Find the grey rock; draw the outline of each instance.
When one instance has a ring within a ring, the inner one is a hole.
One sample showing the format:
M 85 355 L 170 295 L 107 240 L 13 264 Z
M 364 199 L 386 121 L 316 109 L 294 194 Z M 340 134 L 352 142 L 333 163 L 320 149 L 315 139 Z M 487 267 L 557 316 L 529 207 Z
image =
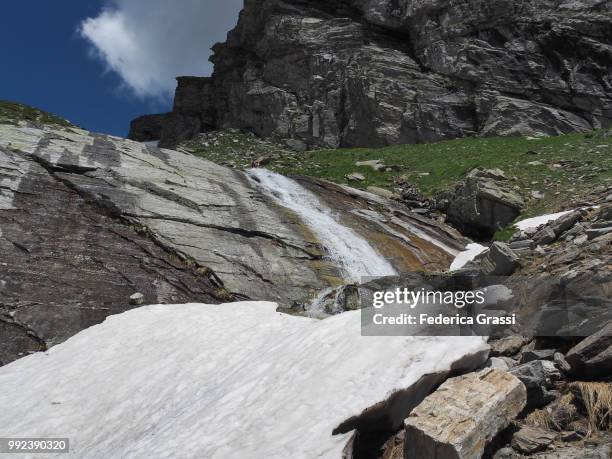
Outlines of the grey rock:
M 525 344 L 529 343 L 532 339 L 521 336 L 515 335 L 510 336 L 491 341 L 489 343 L 491 347 L 491 356 L 511 356 L 517 354 Z
M 493 439 L 497 433 L 505 428 L 524 409 L 526 398 L 525 387 L 518 379 L 506 372 L 498 369 L 486 369 L 476 373 L 472 373 L 448 380 L 411 412 L 405 423 L 406 428 L 404 457 L 416 457 L 424 459 L 471 458 L 481 457 L 487 443 Z
M 608 221 L 612 220 L 612 204 L 606 204 L 599 207 L 601 208 L 596 211 L 596 216 L 599 220 Z
M 589 239 L 587 235 L 586 234 L 583 234 L 578 236 L 572 242 L 576 245 L 581 245 L 586 243 Z
M 512 447 L 519 452 L 527 454 L 532 454 L 537 452 L 546 450 L 550 444 L 555 440 L 555 433 L 533 427 L 524 427 L 514 434 L 512 441 Z
M 539 191 L 533 191 L 532 190 L 531 195 L 534 199 L 542 199 L 546 196 L 545 195 L 543 192 Z
M 549 226 L 545 226 L 538 231 L 534 236 L 533 240 L 536 245 L 544 245 L 549 244 L 555 241 L 557 237 L 553 229 Z
M 567 361 L 562 353 L 558 352 L 555 352 L 553 356 L 553 360 L 555 363 L 557 367 L 562 373 L 566 373 L 570 372 L 571 368 L 571 366 Z
M 520 213 L 524 205 L 522 197 L 511 188 L 508 182 L 502 179 L 493 179 L 487 170 L 475 169 L 468 174 L 464 183 L 460 184 L 448 197 L 449 205 L 446 211 L 449 222 L 461 229 L 466 233 L 474 236 L 489 237 L 498 230 L 503 228 L 515 219 Z
M 541 350 L 527 350 L 521 354 L 520 363 L 521 364 L 527 363 L 536 360 L 553 360 L 553 356 L 555 355 L 555 350 L 551 349 L 545 349 Z
M 365 181 L 365 178 L 366 179 L 364 175 L 356 172 L 349 174 L 344 177 L 349 181 L 356 181 L 358 182 Z
M 568 352 L 565 357 L 571 368 L 571 374 L 578 379 L 600 379 L 612 376 L 612 323 L 607 323 L 601 330 L 582 341 Z
M 214 45 L 212 61 L 215 66 L 213 78 L 179 79 L 173 114 L 178 115 L 163 132 L 162 145 L 166 146 L 193 130 L 231 127 L 253 131 L 260 136 L 286 140 L 301 148 L 334 148 L 340 146 L 380 146 L 404 143 L 418 143 L 474 135 L 553 135 L 610 126 L 611 89 L 600 75 L 610 66 L 606 48 L 611 41 L 611 21 L 603 1 L 527 1 L 496 0 L 494 4 L 471 0 L 458 4 L 438 0 L 398 3 L 391 0 L 361 0 L 303 1 L 260 0 L 246 2 L 235 29 L 229 33 L 225 43 Z
M 140 305 L 144 304 L 144 295 L 141 293 L 136 293 L 130 296 L 130 304 L 133 305 Z
M 491 357 L 487 362 L 486 366 L 489 368 L 501 369 L 502 370 L 507 370 L 511 368 L 516 365 L 516 361 L 510 358 L 506 357 Z
M 582 211 L 576 211 L 565 215 L 556 220 L 555 220 L 548 224 L 558 238 L 564 233 L 572 228 L 583 218 L 584 214 Z
M 612 233 L 612 226 L 608 226 L 610 227 L 598 228 L 593 228 L 587 229 L 586 234 L 588 240 L 592 240 L 605 235 Z
M 527 389 L 527 404 L 528 408 L 537 408 L 545 405 L 555 399 L 555 393 L 551 390 L 556 382 L 561 379 L 561 374 L 552 361 L 536 360 L 518 366 L 510 369 L 509 372 L 521 380 L 525 385 Z
M 481 272 L 485 275 L 492 276 L 507 276 L 512 274 L 520 265 L 518 257 L 507 244 L 495 241 L 481 259 L 480 268 Z
M 533 247 L 534 241 L 531 239 L 526 239 L 524 240 L 511 242 L 509 245 L 510 249 L 517 251 L 529 250 Z

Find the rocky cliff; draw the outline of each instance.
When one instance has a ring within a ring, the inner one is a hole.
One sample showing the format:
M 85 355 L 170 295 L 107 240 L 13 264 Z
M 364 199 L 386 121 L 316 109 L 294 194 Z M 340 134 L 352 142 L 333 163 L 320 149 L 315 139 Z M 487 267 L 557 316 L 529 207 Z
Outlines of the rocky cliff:
M 229 33 L 227 41 L 213 48 L 214 75 L 210 78 L 179 77 L 173 113 L 163 116 L 141 118 L 133 122 L 130 137 L 139 140 L 162 140 L 162 145 L 171 146 L 202 131 L 232 127 L 252 131 L 261 136 L 282 140 L 296 149 L 347 146 L 379 146 L 402 143 L 418 143 L 465 136 L 559 134 L 612 125 L 612 2 L 608 0 L 493 0 L 334 0 L 318 1 L 246 0 L 237 27 Z
M 313 300 L 319 291 L 346 281 L 341 258 L 329 253 L 327 241 L 320 241 L 317 214 L 311 219 L 284 206 L 255 179 L 241 172 L 177 151 L 166 150 L 115 137 L 95 134 L 73 127 L 20 121 L 0 125 L 0 316 L 0 364 L 60 342 L 79 331 L 138 304 L 198 302 L 214 303 L 245 298 L 274 301 L 286 306 Z M 320 180 L 303 178 L 296 180 L 285 179 L 303 199 L 313 200 L 316 209 L 327 208 L 327 221 L 334 220 L 351 236 L 388 260 L 394 270 L 445 269 L 464 244 L 462 237 L 454 230 L 398 207 L 383 198 Z M 133 305 L 130 296 L 139 292 L 145 297 Z

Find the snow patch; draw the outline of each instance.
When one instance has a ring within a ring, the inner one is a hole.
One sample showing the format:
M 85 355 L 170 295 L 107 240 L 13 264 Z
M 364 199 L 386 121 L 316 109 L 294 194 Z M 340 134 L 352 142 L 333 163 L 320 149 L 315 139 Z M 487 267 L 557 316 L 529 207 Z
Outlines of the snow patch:
M 514 225 L 518 230 L 524 231 L 531 228 L 536 228 L 549 222 L 554 221 L 574 211 L 572 210 L 551 214 L 547 214 L 535 217 L 522 220 L 518 222 Z
M 445 370 L 462 357 L 487 348 L 481 337 L 362 337 L 360 331 L 361 311 L 348 312 L 322 321 L 276 313 L 276 304 L 250 302 L 211 306 L 194 304 L 175 306 L 166 305 L 142 307 L 108 319 L 103 323 L 88 329 L 44 353 L 34 354 L 0 368 L 0 424 L 4 437 L 70 437 L 70 456 L 92 459 L 114 457 L 137 458 L 290 458 L 339 458 L 350 433 L 332 436 L 332 430 L 344 421 L 390 396 L 395 390 L 409 387 L 425 374 Z
M 489 248 L 477 243 L 472 243 L 468 244 L 465 250 L 457 255 L 450 266 L 449 271 L 454 271 L 458 270 L 462 268 L 471 261 L 484 251 Z

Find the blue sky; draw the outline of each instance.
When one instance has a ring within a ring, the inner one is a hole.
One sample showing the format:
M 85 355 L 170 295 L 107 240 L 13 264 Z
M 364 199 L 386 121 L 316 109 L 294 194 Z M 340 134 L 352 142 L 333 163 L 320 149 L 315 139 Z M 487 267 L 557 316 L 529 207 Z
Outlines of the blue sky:
M 60 0 L 21 0 L 3 2 L 0 20 L 0 47 L 2 54 L 0 77 L 0 98 L 25 103 L 55 113 L 89 130 L 125 136 L 131 119 L 142 114 L 170 110 L 175 76 L 184 74 L 205 75 L 210 73 L 211 67 L 207 61 L 210 46 L 216 42 L 224 40 L 226 32 L 234 26 L 242 0 Z

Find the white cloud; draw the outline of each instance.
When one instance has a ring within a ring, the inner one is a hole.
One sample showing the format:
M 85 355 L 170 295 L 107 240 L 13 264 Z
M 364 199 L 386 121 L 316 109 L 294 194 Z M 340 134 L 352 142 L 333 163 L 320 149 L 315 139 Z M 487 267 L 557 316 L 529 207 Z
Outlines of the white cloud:
M 128 88 L 141 98 L 165 98 L 171 96 L 175 87 L 175 77 L 181 75 L 208 75 L 212 69 L 208 60 L 211 44 L 224 40 L 227 32 L 234 26 L 243 0 L 109 0 L 106 7 L 98 16 L 85 19 L 79 26 L 79 34 L 91 43 L 93 54 L 102 60 L 110 70 L 118 74 Z

